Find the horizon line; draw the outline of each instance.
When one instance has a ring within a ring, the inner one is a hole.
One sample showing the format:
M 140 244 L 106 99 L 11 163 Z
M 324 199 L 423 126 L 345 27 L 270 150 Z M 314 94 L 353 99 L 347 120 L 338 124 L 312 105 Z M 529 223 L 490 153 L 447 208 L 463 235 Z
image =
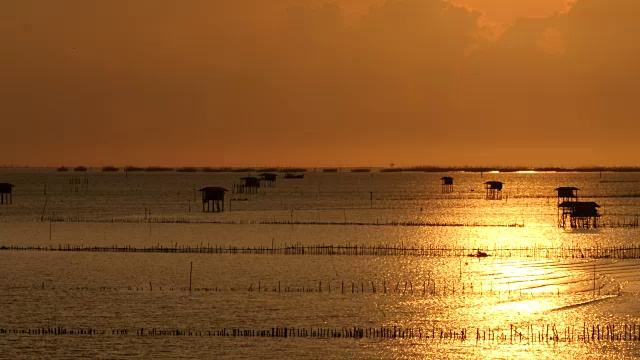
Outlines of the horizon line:
M 217 172 L 267 171 L 284 172 L 330 170 L 377 170 L 381 172 L 485 172 L 517 172 L 521 171 L 548 172 L 621 172 L 627 171 L 640 172 L 640 165 L 606 166 L 595 165 L 587 166 L 532 166 L 510 165 L 437 165 L 385 166 L 162 166 L 156 165 L 140 166 L 134 165 L 116 166 L 112 165 L 96 166 L 86 166 L 82 165 L 74 166 L 49 166 L 2 164 L 0 169 L 55 169 L 65 171 L 143 171 L 151 172 L 158 171 L 167 171 L 206 172 L 210 171 Z

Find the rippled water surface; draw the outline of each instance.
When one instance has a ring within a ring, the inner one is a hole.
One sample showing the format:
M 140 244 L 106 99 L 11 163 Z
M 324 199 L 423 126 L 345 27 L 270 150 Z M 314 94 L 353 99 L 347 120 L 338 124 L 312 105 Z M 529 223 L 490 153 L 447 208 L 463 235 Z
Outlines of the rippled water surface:
M 637 223 L 640 175 L 632 173 L 454 173 L 454 192 L 442 194 L 439 173 L 307 173 L 303 179 L 279 179 L 275 187 L 262 187 L 256 195 L 228 193 L 224 213 L 203 213 L 197 190 L 204 186 L 232 187 L 245 173 L 145 173 L 59 172 L 49 169 L 0 169 L 0 182 L 14 183 L 13 204 L 0 206 L 0 358 L 266 358 L 482 358 L 632 358 L 640 356 L 640 270 L 640 244 Z M 597 230 L 565 230 L 558 228 L 556 186 L 577 186 L 582 200 L 598 202 L 602 216 Z M 484 181 L 504 181 L 502 200 L 485 200 Z M 480 249 L 490 255 L 484 258 L 470 257 Z M 317 250 L 322 245 L 342 251 Z

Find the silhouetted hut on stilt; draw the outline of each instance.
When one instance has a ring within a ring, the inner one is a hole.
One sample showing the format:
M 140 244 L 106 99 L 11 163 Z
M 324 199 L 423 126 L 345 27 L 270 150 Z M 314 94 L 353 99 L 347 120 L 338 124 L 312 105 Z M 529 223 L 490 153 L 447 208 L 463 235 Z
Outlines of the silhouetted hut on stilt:
M 565 228 L 567 223 L 567 219 L 570 218 L 573 207 L 571 204 L 578 201 L 578 188 L 574 187 L 560 187 L 555 189 L 557 192 L 558 223 L 559 227 Z
M 443 193 L 449 193 L 453 192 L 454 179 L 451 177 L 446 176 L 441 178 L 442 192 Z
M 502 199 L 502 195 L 503 183 L 499 181 L 487 181 L 486 183 L 485 181 L 486 199 L 489 200 L 500 200 Z
M 558 196 L 558 226 L 564 228 L 567 226 L 567 218 L 569 224 L 572 229 L 594 229 L 598 227 L 598 219 L 600 215 L 598 212 L 599 205 L 594 202 L 581 202 L 578 198 L 578 188 L 574 187 L 560 187 L 556 189 Z
M 225 194 L 228 190 L 224 188 L 220 187 L 205 187 L 199 190 L 202 194 L 203 212 L 220 212 L 224 211 L 224 200 Z
M 569 213 L 570 225 L 572 229 L 596 229 L 598 226 L 598 218 L 601 216 L 598 212 L 599 205 L 594 202 L 583 202 L 576 201 L 572 202 L 565 202 L 560 205 L 569 209 Z
M 269 173 L 264 173 L 260 174 L 260 186 L 269 187 L 274 187 L 276 186 L 277 174 Z
M 9 183 L 0 183 L 0 204 L 4 205 L 5 204 L 12 204 L 12 188 L 15 186 Z
M 240 183 L 234 185 L 234 192 L 244 194 L 256 194 L 260 186 L 260 179 L 256 177 L 242 177 Z

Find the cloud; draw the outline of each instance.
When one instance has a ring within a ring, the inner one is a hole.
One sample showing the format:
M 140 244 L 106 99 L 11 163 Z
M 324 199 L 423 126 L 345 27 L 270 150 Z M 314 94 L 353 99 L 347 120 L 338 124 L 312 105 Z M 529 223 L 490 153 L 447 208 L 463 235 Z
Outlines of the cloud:
M 565 13 L 545 18 L 520 19 L 504 33 L 498 41 L 479 49 L 470 57 L 466 77 L 468 87 L 489 96 L 478 98 L 474 105 L 485 108 L 479 112 L 492 114 L 502 129 L 514 128 L 514 123 L 527 137 L 547 139 L 559 144 L 564 142 L 566 147 L 577 146 L 586 142 L 598 147 L 599 142 L 633 141 L 631 134 L 637 129 L 634 119 L 639 115 L 637 107 L 633 105 L 635 89 L 640 85 L 636 63 L 639 59 L 640 49 L 632 37 L 640 28 L 632 19 L 640 15 L 640 6 L 635 2 L 627 0 L 604 1 L 600 0 L 579 0 Z M 506 136 L 513 130 L 504 130 Z
M 0 130 L 12 140 L 0 144 L 18 162 L 34 161 L 33 146 L 50 149 L 37 160 L 54 164 L 62 156 L 90 159 L 126 158 L 127 154 L 144 151 L 149 163 L 160 163 L 170 157 L 176 161 L 176 143 L 181 155 L 198 164 L 210 163 L 211 151 L 222 152 L 228 163 L 272 163 L 274 158 L 296 156 L 296 163 L 341 161 L 386 164 L 405 157 L 409 163 L 555 163 L 549 152 L 531 152 L 536 146 L 567 150 L 589 144 L 596 150 L 632 144 L 639 112 L 634 100 L 640 81 L 638 64 L 640 48 L 633 37 L 640 32 L 640 5 L 634 0 L 577 0 L 565 12 L 516 20 L 495 40 L 487 41 L 481 13 L 445 0 L 376 0 L 361 17 L 347 16 L 343 2 L 280 0 L 223 0 L 58 1 L 24 0 L 4 3 L 0 13 L 0 41 L 7 45 L 0 52 L 0 118 Z M 502 159 L 493 157 L 502 149 L 510 149 Z M 270 149 L 253 150 L 266 142 Z M 367 153 L 373 157 L 359 161 Z

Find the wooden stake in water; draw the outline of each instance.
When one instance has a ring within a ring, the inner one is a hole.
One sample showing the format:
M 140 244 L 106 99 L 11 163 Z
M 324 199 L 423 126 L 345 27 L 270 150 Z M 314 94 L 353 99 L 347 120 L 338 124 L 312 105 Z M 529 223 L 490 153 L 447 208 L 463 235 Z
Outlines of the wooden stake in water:
M 596 285 L 596 263 L 594 262 L 593 279 L 593 294 L 595 297 Z
M 45 201 L 43 207 L 41 218 L 41 221 L 44 221 L 44 216 L 45 212 L 48 199 L 48 196 L 45 196 Z
M 192 289 L 192 274 L 193 266 L 193 262 L 191 262 L 190 269 L 190 273 L 189 286 L 189 290 L 191 293 Z

